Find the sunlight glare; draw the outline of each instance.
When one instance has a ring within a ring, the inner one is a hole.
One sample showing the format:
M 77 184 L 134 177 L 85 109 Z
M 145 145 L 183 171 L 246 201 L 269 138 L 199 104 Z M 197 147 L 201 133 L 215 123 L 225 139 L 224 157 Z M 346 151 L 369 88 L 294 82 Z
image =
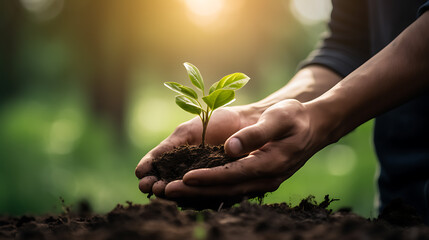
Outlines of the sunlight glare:
M 224 8 L 225 6 L 225 0 L 184 0 L 186 6 L 189 11 L 190 18 L 196 23 L 199 24 L 204 24 L 212 22 L 217 19 Z
M 210 16 L 217 15 L 223 8 L 225 3 L 224 0 L 185 0 L 186 5 L 189 10 L 193 13 L 197 15 L 206 16 Z

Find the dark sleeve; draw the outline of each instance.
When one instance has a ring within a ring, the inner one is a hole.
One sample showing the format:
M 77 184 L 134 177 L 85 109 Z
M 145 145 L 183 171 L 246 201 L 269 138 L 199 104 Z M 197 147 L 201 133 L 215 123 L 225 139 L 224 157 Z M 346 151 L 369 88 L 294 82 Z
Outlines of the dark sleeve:
M 421 16 L 425 11 L 429 10 L 429 1 L 425 1 L 427 2 L 421 6 L 418 11 L 418 16 Z
M 328 30 L 324 35 L 318 46 L 304 61 L 300 63 L 299 68 L 315 64 L 327 67 L 344 77 L 364 63 L 370 56 L 370 48 L 368 12 L 367 1 L 357 0 L 332 0 L 333 9 L 331 13 L 331 18 L 328 24 Z

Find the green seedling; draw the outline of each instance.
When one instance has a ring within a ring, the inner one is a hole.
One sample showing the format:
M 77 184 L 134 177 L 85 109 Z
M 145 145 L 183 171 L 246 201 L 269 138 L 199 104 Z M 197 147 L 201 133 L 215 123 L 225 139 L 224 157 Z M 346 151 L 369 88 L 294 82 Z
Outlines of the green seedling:
M 198 212 L 196 218 L 196 223 L 194 228 L 193 235 L 196 240 L 205 240 L 207 237 L 207 231 L 205 227 L 204 220 L 204 215 L 200 212 Z
M 209 89 L 209 94 L 205 96 L 205 88 L 203 79 L 197 67 L 186 61 L 184 64 L 191 82 L 198 90 L 202 92 L 202 100 L 205 104 L 205 106 L 202 105 L 197 93 L 191 88 L 175 82 L 168 82 L 164 83 L 165 86 L 175 92 L 181 94 L 176 97 L 175 102 L 179 107 L 188 112 L 199 116 L 202 122 L 203 129 L 202 134 L 202 147 L 205 147 L 205 137 L 208 124 L 214 110 L 230 104 L 235 101 L 235 91 L 243 87 L 250 79 L 249 77 L 242 73 L 237 73 L 229 74 L 213 84 Z

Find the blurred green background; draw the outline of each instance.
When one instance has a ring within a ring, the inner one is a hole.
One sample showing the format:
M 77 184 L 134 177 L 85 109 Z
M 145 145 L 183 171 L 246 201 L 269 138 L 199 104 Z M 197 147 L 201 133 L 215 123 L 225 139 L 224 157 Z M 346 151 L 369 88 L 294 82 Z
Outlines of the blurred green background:
M 118 1 L 112 0 L 1 0 L 0 5 L 0 206 L 1 215 L 38 214 L 61 211 L 60 197 L 64 198 L 66 204 L 74 206 L 83 199 L 89 200 L 96 212 L 105 212 L 127 200 L 137 203 L 147 203 L 148 199 L 138 191 L 138 182 L 134 175 L 134 168 L 142 156 L 172 132 L 178 124 L 194 117 L 175 106 L 173 94 L 161 84 L 166 81 L 176 81 L 187 84 L 187 75 L 182 63 L 188 61 L 198 66 L 209 85 L 225 75 L 237 71 L 244 72 L 252 78 L 247 87 L 239 91 L 237 105 L 259 100 L 284 85 L 296 71 L 296 66 L 314 47 L 325 28 L 331 6 L 329 0 L 287 0 L 275 1 L 253 0 L 161 0 L 157 1 L 139 0 Z M 320 201 L 326 193 L 342 200 L 332 204 L 335 209 L 346 206 L 352 207 L 355 212 L 368 217 L 375 216 L 373 209 L 375 162 L 371 139 L 372 123 L 369 122 L 314 156 L 301 170 L 265 199 L 266 203 L 287 201 L 295 203 L 312 193 Z

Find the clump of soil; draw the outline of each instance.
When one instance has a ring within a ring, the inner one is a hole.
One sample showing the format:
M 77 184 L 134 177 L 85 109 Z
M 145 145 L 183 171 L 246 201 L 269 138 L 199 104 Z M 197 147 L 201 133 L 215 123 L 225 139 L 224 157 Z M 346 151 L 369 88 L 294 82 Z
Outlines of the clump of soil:
M 225 154 L 224 147 L 223 145 L 214 146 L 208 145 L 203 146 L 188 145 L 184 145 L 175 148 L 171 151 L 164 153 L 153 161 L 152 166 L 152 170 L 145 175 L 150 176 L 156 176 L 160 179 L 170 182 L 176 180 L 182 179 L 186 172 L 196 169 L 203 168 L 210 168 L 223 165 L 240 159 L 242 157 L 231 157 Z
M 179 210 L 175 202 L 158 199 L 152 200 L 150 204 L 144 205 L 137 205 L 129 202 L 127 206 L 119 205 L 110 212 L 104 215 L 75 213 L 70 212 L 57 216 L 50 215 L 44 216 L 0 217 L 0 239 L 95 239 L 136 239 L 169 240 L 183 239 L 198 240 L 204 239 L 211 240 L 221 239 L 227 240 L 286 239 L 298 239 L 302 240 L 313 239 L 393 239 L 398 240 L 405 239 L 422 240 L 429 239 L 429 227 L 424 225 L 420 222 L 407 222 L 404 226 L 397 222 L 391 223 L 388 218 L 370 220 L 361 217 L 349 211 L 343 211 L 333 212 L 325 207 L 333 200 L 328 197 L 321 203 L 317 204 L 312 197 L 304 199 L 298 206 L 293 207 L 285 203 L 263 205 L 253 204 L 246 201 L 235 207 L 218 211 L 208 210 L 199 211 L 191 210 Z M 397 209 L 405 206 L 396 204 L 389 208 L 384 215 L 388 216 L 402 214 L 402 219 L 416 219 L 407 208 Z
M 152 164 L 152 170 L 147 173 L 146 176 L 154 176 L 167 182 L 182 179 L 186 173 L 192 170 L 202 168 L 210 168 L 223 165 L 237 160 L 243 157 L 231 157 L 226 154 L 223 145 L 214 146 L 208 145 L 203 146 L 188 145 L 184 145 L 175 148 L 171 151 L 163 153 L 161 156 L 155 159 Z M 228 207 L 243 200 L 243 197 L 247 198 L 262 197 L 261 194 L 252 194 L 254 195 L 231 197 L 201 197 L 197 199 L 182 198 L 178 199 L 170 199 L 177 202 L 180 207 L 187 208 L 191 208 L 199 210 L 204 209 L 217 209 L 221 206 Z M 150 197 L 152 193 L 147 196 Z

